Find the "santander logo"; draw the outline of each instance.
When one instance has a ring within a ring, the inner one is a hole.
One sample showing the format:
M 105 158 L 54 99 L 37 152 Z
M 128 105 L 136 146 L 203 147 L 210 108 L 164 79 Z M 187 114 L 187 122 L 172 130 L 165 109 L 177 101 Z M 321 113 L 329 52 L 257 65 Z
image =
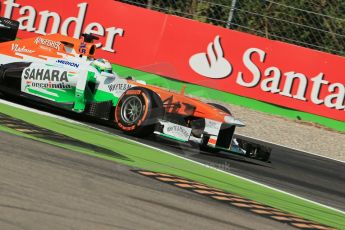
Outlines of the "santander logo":
M 189 63 L 190 67 L 197 73 L 203 76 L 210 78 L 217 79 L 224 78 L 230 75 L 232 71 L 232 67 L 228 60 L 225 59 L 223 49 L 220 42 L 220 36 L 217 35 L 214 42 L 209 43 L 207 49 L 207 53 L 199 53 L 194 55 L 190 58 Z
M 324 104 L 325 107 L 345 111 L 345 85 L 340 82 L 331 82 L 327 80 L 325 74 L 322 72 L 313 76 L 308 76 L 304 73 L 291 70 L 285 72 L 280 68 L 276 66 L 267 66 L 267 63 L 270 59 L 268 53 L 261 49 L 257 48 L 246 48 L 241 59 L 243 63 L 244 68 L 233 74 L 235 78 L 235 84 L 242 87 L 251 89 L 254 88 L 259 88 L 266 93 L 288 97 L 293 99 L 312 103 L 316 105 L 320 105 Z M 192 56 L 189 60 L 190 67 L 198 74 L 205 77 L 215 79 L 221 79 L 229 76 L 232 72 L 232 66 L 224 57 L 223 49 L 220 42 L 220 36 L 216 36 L 215 40 L 208 45 L 207 53 L 199 53 Z M 266 63 L 266 69 L 262 69 L 262 63 Z

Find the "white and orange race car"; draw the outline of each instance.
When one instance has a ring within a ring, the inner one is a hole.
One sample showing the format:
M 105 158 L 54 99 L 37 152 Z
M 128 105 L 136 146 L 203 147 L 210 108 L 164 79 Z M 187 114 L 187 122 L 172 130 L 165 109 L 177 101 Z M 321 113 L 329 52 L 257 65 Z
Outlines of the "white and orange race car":
M 223 106 L 217 104 L 207 103 L 185 96 L 183 92 L 176 93 L 154 86 L 148 85 L 144 82 L 135 80 L 129 77 L 125 78 L 120 77 L 113 71 L 112 66 L 107 60 L 94 58 L 96 47 L 92 41 L 98 38 L 92 35 L 84 34 L 81 40 L 58 34 L 39 36 L 28 39 L 16 40 L 16 35 L 19 23 L 5 18 L 0 18 L 0 92 L 21 97 L 40 103 L 109 121 L 127 134 L 139 136 L 145 136 L 153 134 L 184 142 L 193 142 L 198 144 L 202 150 L 214 153 L 220 151 L 234 153 L 268 162 L 270 154 L 269 148 L 242 140 L 233 139 L 235 128 L 244 125 L 241 121 L 235 119 L 229 110 Z

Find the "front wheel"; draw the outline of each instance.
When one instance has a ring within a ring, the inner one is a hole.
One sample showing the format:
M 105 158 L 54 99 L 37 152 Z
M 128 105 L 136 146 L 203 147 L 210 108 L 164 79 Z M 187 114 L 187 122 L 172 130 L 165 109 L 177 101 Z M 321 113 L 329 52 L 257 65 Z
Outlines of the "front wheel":
M 151 91 L 145 88 L 139 87 L 133 87 L 126 91 L 123 95 L 119 100 L 118 104 L 115 109 L 115 121 L 120 129 L 126 133 L 131 135 L 143 137 L 152 134 L 157 123 L 157 119 L 161 117 L 163 113 L 163 107 L 162 102 L 158 95 Z
M 268 162 L 270 157 L 271 150 L 268 148 L 264 146 L 260 146 L 251 144 L 247 144 L 245 149 L 246 151 L 246 156 L 250 158 L 255 158 L 253 159 L 259 160 L 264 162 Z

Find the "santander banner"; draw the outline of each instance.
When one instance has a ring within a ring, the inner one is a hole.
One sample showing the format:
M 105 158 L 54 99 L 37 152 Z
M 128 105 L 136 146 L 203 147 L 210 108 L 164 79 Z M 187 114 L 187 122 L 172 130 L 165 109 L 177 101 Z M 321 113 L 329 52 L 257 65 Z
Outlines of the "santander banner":
M 33 33 L 41 34 L 60 33 L 79 38 L 81 33 L 92 33 L 100 37 L 98 55 L 115 63 L 133 68 L 200 85 L 278 105 L 335 119 L 345 121 L 345 78 L 344 74 L 345 58 L 251 35 L 149 10 L 110 0 L 103 0 L 100 4 L 99 0 L 63 0 L 57 1 L 35 0 L 8 0 L 3 2 L 1 16 L 9 17 L 18 20 L 21 24 L 19 38 L 33 37 Z

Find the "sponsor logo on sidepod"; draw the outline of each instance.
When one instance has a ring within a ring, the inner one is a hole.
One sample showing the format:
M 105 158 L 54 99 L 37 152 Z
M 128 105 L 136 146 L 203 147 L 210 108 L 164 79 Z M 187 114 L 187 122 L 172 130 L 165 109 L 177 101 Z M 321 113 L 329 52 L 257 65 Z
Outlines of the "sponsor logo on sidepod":
M 24 79 L 29 80 L 51 81 L 59 82 L 57 81 L 64 82 L 68 82 L 67 73 L 67 71 L 54 70 L 54 69 L 27 68 L 24 72 Z
M 77 68 L 81 65 L 80 64 L 64 60 L 57 60 L 56 62 L 60 64 L 61 64 Z
M 185 138 L 188 138 L 190 136 L 190 132 L 187 131 L 187 129 L 181 126 L 176 125 L 174 126 L 169 126 L 167 129 L 168 133 L 173 133 L 177 135 L 182 135 L 184 139 Z
M 131 86 L 130 84 L 111 84 L 107 86 L 109 87 L 108 88 L 110 92 L 116 91 L 118 90 L 123 91 L 128 89 L 132 87 Z
M 35 82 L 27 81 L 27 85 L 32 86 L 30 87 L 40 88 L 57 89 L 70 89 L 72 88 L 71 85 L 63 83 L 64 82 L 60 83 L 54 83 L 50 82 L 46 83 Z
M 37 37 L 34 42 L 35 44 L 40 45 L 46 46 L 54 49 L 58 50 L 60 49 L 60 45 L 63 43 L 55 41 L 53 41 L 48 39 L 40 38 L 42 37 Z
M 12 51 L 22 53 L 34 53 L 35 51 L 28 49 L 24 46 L 20 47 L 19 44 L 12 44 Z

